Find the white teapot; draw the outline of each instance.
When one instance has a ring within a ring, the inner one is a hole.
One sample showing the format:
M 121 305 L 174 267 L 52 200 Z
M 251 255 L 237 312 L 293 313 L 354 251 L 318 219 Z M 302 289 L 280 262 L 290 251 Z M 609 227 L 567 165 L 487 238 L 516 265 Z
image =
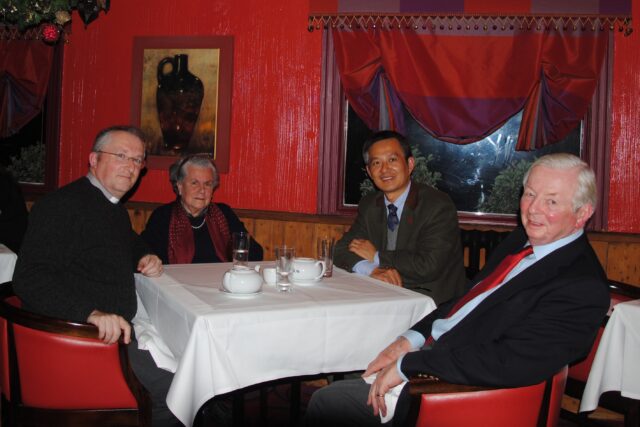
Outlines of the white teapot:
M 294 282 L 315 282 L 321 279 L 325 272 L 326 266 L 324 261 L 318 260 L 311 258 L 295 257 L 292 262 L 291 277 Z
M 242 266 L 236 266 L 223 274 L 223 287 L 227 292 L 241 294 L 250 294 L 259 292 L 263 282 L 262 277 L 258 272 L 260 267 L 256 265 L 255 269 Z

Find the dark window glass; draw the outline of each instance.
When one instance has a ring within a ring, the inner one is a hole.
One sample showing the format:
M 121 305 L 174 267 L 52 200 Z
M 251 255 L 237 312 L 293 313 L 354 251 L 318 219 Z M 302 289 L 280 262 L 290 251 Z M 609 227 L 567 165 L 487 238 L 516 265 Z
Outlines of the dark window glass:
M 45 153 L 44 138 L 46 137 L 45 120 L 45 113 L 41 112 L 35 117 L 17 133 L 9 137 L 0 140 L 0 161 L 14 177 L 17 180 L 22 183 L 42 185 L 45 181 Z
M 535 151 L 514 151 L 521 119 L 521 113 L 514 116 L 499 129 L 485 139 L 467 145 L 458 145 L 439 140 L 428 134 L 405 110 L 406 135 L 409 139 L 416 162 L 412 179 L 432 185 L 450 195 L 459 211 L 507 214 L 515 214 L 517 210 L 522 177 L 530 165 L 537 157 L 554 152 L 567 152 L 580 156 L 581 138 L 581 126 L 577 127 L 562 141 Z M 344 205 L 357 205 L 362 195 L 375 189 L 365 171 L 361 150 L 363 142 L 372 133 L 349 107 L 347 117 L 347 143 L 345 159 Z

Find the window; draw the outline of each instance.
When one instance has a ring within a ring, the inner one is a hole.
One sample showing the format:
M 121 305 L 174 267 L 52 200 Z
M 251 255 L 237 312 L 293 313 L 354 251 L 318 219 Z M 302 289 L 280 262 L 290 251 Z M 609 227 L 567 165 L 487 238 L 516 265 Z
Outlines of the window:
M 580 126 L 573 131 L 561 142 L 547 146 L 535 151 L 515 151 L 514 149 L 522 114 L 515 115 L 499 129 L 483 140 L 464 145 L 453 144 L 436 139 L 425 131 L 405 109 L 404 118 L 407 128 L 407 136 L 410 142 L 416 163 L 413 175 L 413 179 L 433 186 L 445 192 L 451 197 L 459 211 L 469 213 L 515 214 L 517 210 L 522 177 L 535 158 L 551 152 L 568 152 L 580 156 Z M 345 168 L 343 205 L 348 206 L 357 206 L 362 195 L 374 190 L 373 184 L 366 174 L 361 152 L 362 144 L 372 133 L 347 105 L 347 136 L 345 148 Z
M 405 112 L 408 138 L 415 147 L 414 155 L 419 155 L 420 172 L 436 179 L 436 187 L 450 195 L 458 208 L 461 222 L 505 224 L 515 224 L 522 175 L 533 159 L 549 152 L 566 151 L 580 156 L 593 166 L 599 181 L 599 194 L 606 195 L 608 177 L 608 119 L 607 100 L 609 95 L 611 58 L 610 45 L 590 110 L 580 126 L 573 131 L 562 141 L 534 152 L 514 152 L 513 148 L 520 124 L 520 114 L 514 116 L 488 138 L 468 145 L 457 145 L 437 140 L 427 133 Z M 371 188 L 365 171 L 361 153 L 362 142 L 372 133 L 350 108 L 342 92 L 334 59 L 331 38 L 325 30 L 323 49 L 323 125 L 321 133 L 321 158 L 319 173 L 318 205 L 320 213 L 333 214 L 353 214 L 364 189 Z M 590 223 L 594 229 L 602 229 L 606 223 L 606 196 L 599 197 L 603 203 L 595 210 L 599 215 Z
M 14 176 L 20 183 L 24 193 L 28 194 L 49 192 L 57 187 L 59 127 L 59 118 L 62 77 L 63 43 L 59 43 L 54 49 L 54 56 L 48 88 L 42 111 L 17 133 L 9 137 L 0 140 L 0 161 Z M 39 39 L 33 43 L 43 43 Z

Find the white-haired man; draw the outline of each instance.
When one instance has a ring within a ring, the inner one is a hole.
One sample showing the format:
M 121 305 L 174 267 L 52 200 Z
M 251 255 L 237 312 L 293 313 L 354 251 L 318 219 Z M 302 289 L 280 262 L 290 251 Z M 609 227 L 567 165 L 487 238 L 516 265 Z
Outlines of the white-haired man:
M 503 387 L 523 386 L 537 383 L 551 376 L 563 366 L 588 354 L 598 328 L 609 307 L 609 297 L 605 274 L 583 231 L 583 227 L 592 214 L 596 201 L 595 175 L 586 164 L 573 155 L 563 153 L 543 156 L 534 163 L 523 180 L 524 190 L 520 204 L 522 227 L 518 227 L 498 248 L 461 298 L 441 305 L 386 348 L 371 362 L 363 376 L 378 374 L 370 387 L 362 380 L 338 382 L 315 393 L 310 403 L 306 419 L 308 425 L 380 425 L 379 414 L 387 414 L 385 395 L 412 375 L 425 372 L 453 383 Z M 394 420 L 401 422 L 407 412 L 407 395 L 404 389 L 400 396 Z

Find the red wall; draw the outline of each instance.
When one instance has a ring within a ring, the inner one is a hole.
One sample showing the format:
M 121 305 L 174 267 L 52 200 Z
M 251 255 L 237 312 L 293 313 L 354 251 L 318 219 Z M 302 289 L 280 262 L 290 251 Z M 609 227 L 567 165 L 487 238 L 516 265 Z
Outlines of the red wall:
M 113 0 L 109 14 L 102 15 L 85 29 L 76 13 L 73 17 L 72 35 L 65 49 L 63 87 L 60 183 L 64 184 L 86 173 L 87 160 L 93 138 L 98 130 L 109 125 L 130 122 L 132 40 L 134 36 L 207 35 L 231 35 L 235 36 L 232 102 L 230 172 L 221 176 L 221 184 L 214 197 L 237 208 L 243 208 L 315 213 L 316 207 L 321 45 L 320 32 L 307 32 L 307 3 L 299 0 L 191 0 L 187 2 L 171 0 Z M 162 202 L 174 199 L 166 171 L 149 170 L 132 200 Z
M 612 126 L 609 214 L 609 231 L 640 233 L 640 71 L 640 4 L 640 0 L 633 0 L 633 21 L 636 25 L 635 31 L 629 37 L 625 37 L 618 33 L 615 42 L 612 112 L 613 121 Z
M 187 2 L 172 0 L 112 0 L 111 11 L 85 28 L 75 13 L 72 34 L 65 51 L 63 86 L 60 183 L 64 184 L 86 173 L 87 158 L 94 135 L 99 129 L 113 124 L 130 122 L 132 40 L 134 36 L 207 35 L 231 35 L 235 36 L 232 111 L 230 173 L 221 175 L 221 185 L 213 198 L 238 208 L 316 213 L 318 139 L 320 107 L 321 47 L 320 32 L 306 31 L 308 4 L 305 0 L 191 0 Z M 628 38 L 616 33 L 612 108 L 613 120 L 609 228 L 613 231 L 640 233 L 640 157 L 638 141 L 640 137 L 640 28 Z M 166 172 L 153 170 L 144 177 L 132 200 L 162 202 L 173 199 Z M 639 23 L 640 0 L 633 0 L 635 22 Z

